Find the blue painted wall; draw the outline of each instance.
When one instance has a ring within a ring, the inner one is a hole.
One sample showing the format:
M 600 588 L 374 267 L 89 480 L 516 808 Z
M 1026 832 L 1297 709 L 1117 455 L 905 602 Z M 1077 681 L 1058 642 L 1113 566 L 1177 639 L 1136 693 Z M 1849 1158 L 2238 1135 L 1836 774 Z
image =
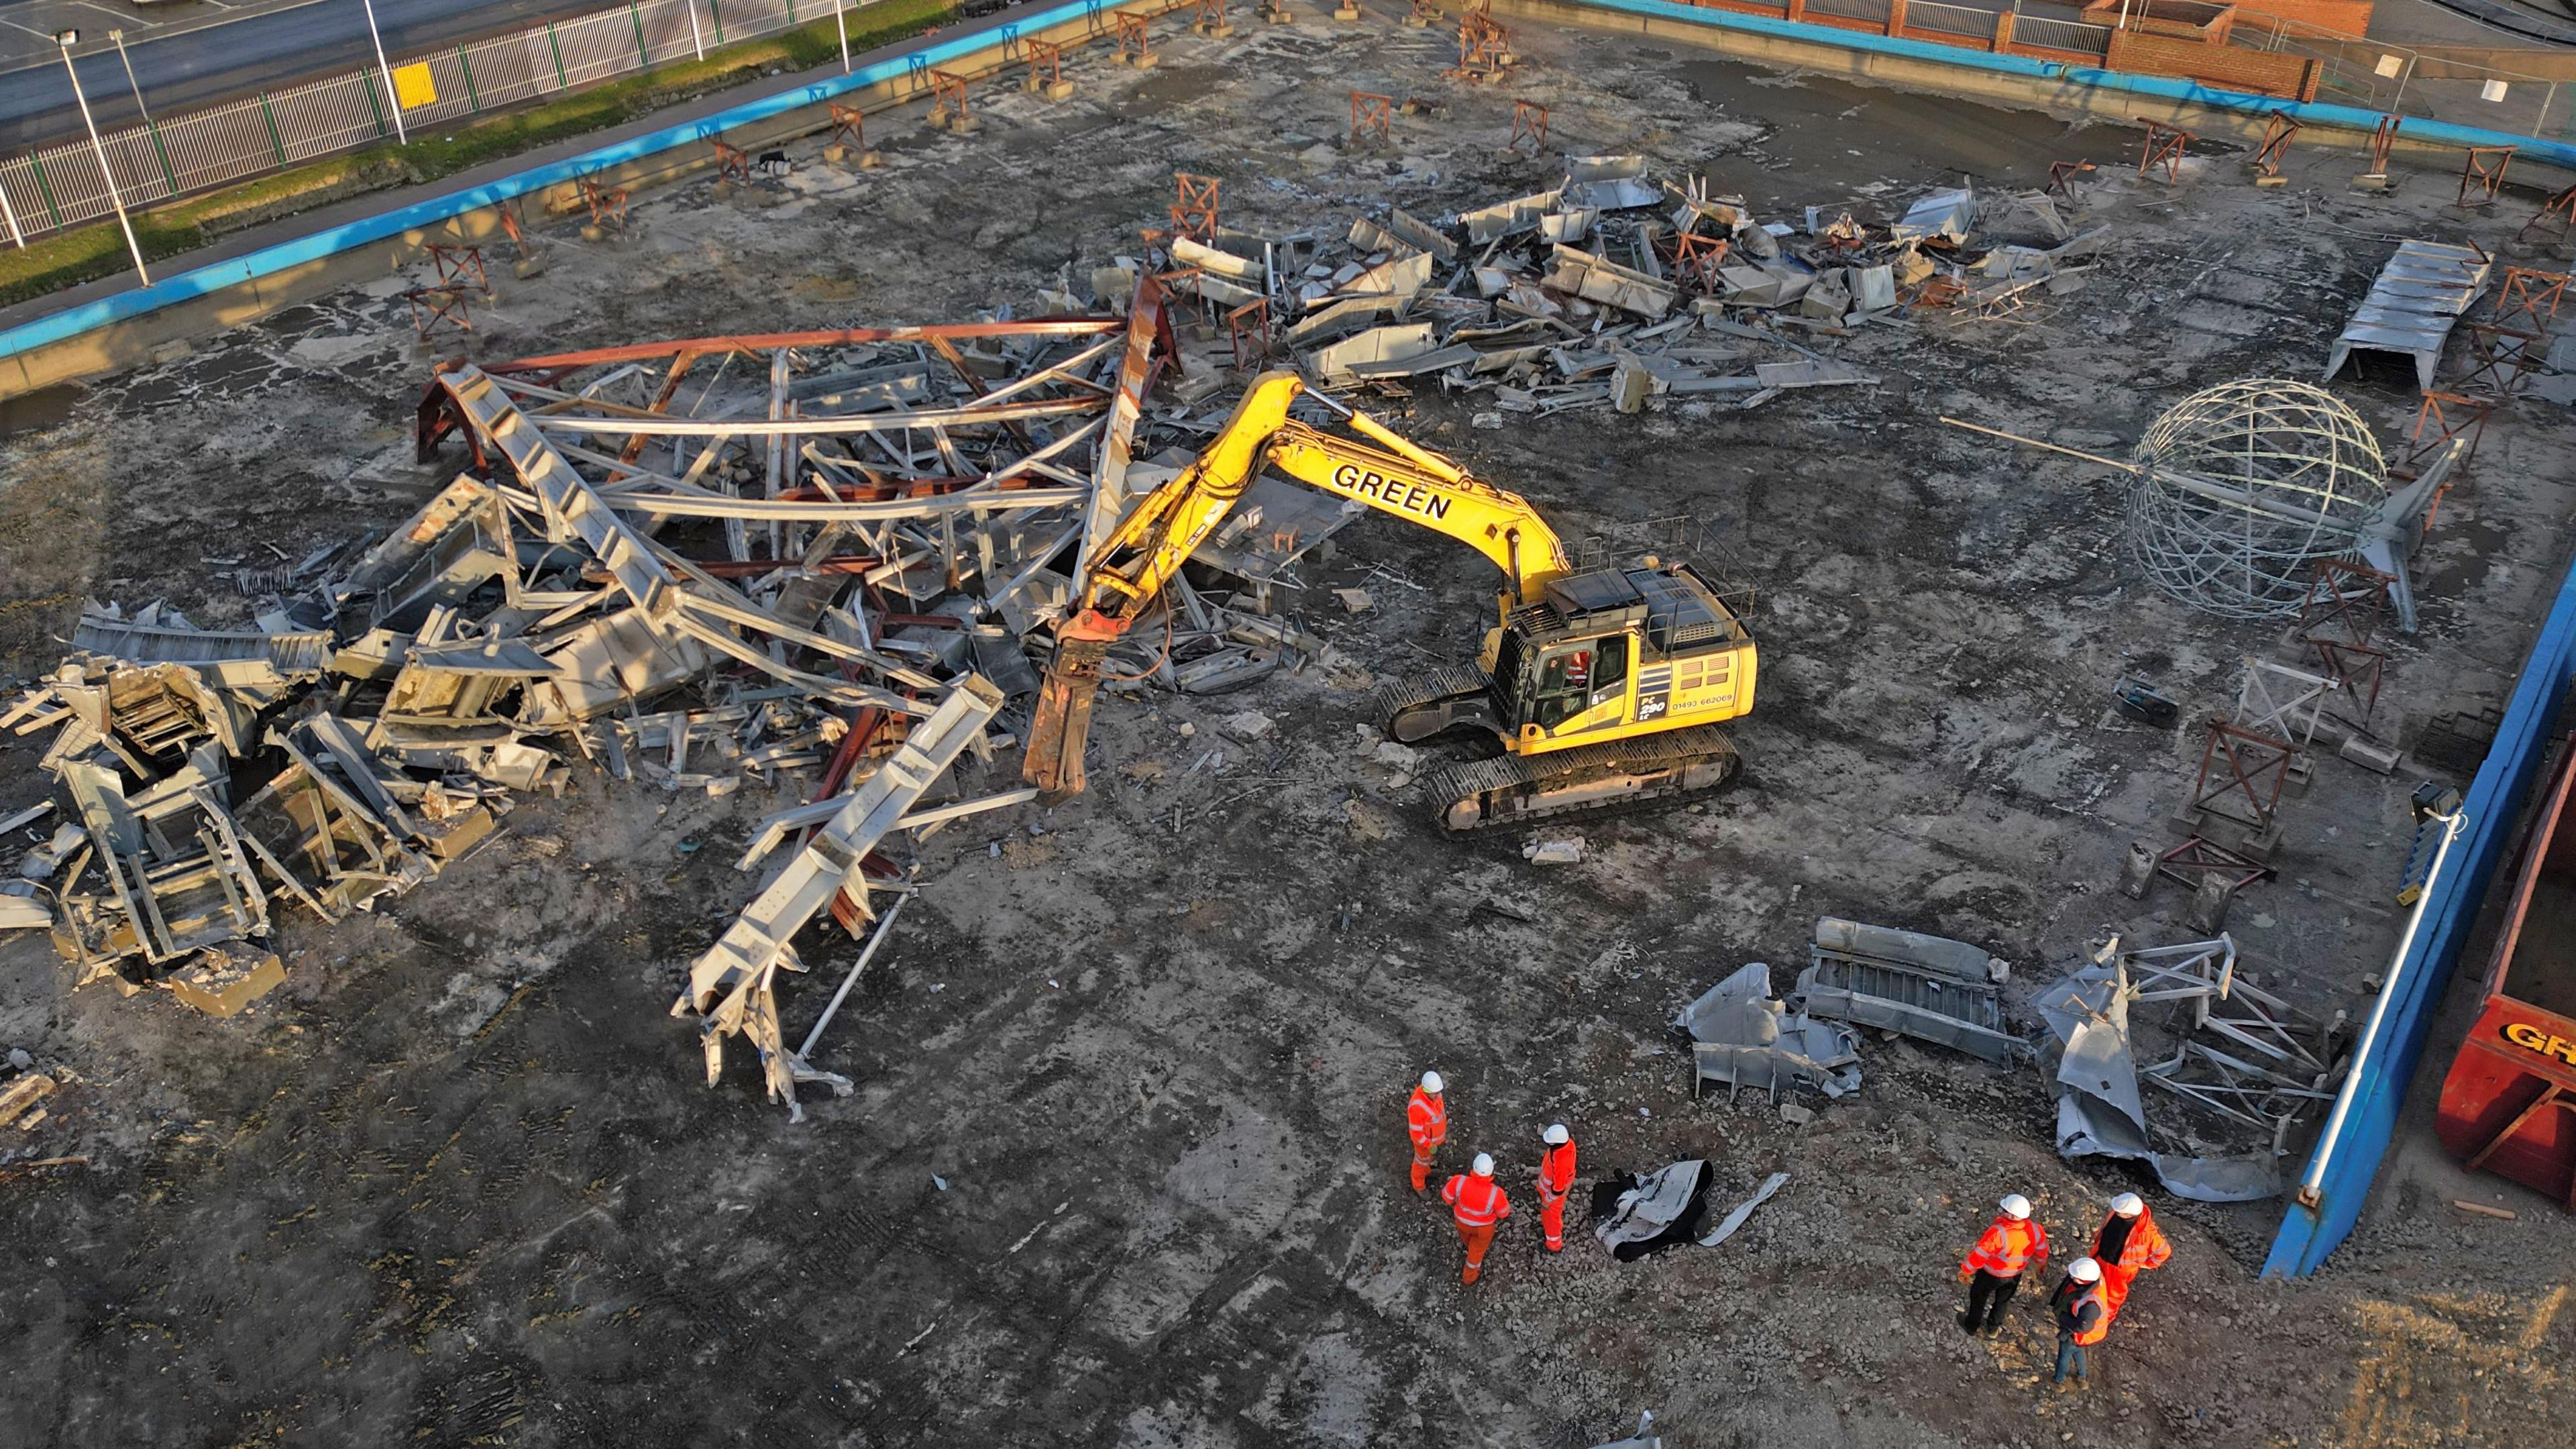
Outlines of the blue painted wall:
M 2469 824 L 2426 908 L 2424 928 L 2385 989 L 2393 995 L 2334 1156 L 2321 1182 L 2319 1203 L 2313 1210 L 2291 1202 L 2264 1267 L 2265 1275 L 2304 1276 L 2314 1272 L 2354 1228 L 2384 1157 L 2424 1048 L 2430 1027 L 2551 738 L 2576 662 L 2576 568 L 2570 569 L 2522 671 L 2497 738 L 2464 803 Z

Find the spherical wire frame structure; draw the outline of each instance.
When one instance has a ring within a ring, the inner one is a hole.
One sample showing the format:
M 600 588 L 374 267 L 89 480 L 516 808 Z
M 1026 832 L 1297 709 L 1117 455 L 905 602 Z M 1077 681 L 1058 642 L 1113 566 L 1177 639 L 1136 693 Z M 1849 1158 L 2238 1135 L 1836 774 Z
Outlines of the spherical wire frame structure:
M 2366 423 L 2345 404 L 2319 387 L 2287 379 L 2252 379 L 2217 385 L 2182 400 L 2157 418 L 2134 447 L 2127 501 L 2127 534 L 2131 551 L 2159 590 L 2196 609 L 2228 619 L 2260 619 L 2297 613 L 2307 595 L 2317 559 L 2357 556 L 2360 534 L 2387 502 L 2386 462 Z

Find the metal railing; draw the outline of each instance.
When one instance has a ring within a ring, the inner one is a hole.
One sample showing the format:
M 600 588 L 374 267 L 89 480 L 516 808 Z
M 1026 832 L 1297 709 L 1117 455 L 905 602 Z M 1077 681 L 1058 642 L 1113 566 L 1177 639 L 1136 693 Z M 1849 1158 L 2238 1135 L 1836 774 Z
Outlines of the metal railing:
M 1809 0 L 1804 8 L 1805 14 L 1829 16 L 1835 18 L 1867 21 L 1883 26 L 1889 17 L 1889 0 Z
M 1905 24 L 1911 28 L 1989 40 L 1995 35 L 1999 18 L 1995 11 L 1937 2 L 1937 0 L 1911 0 L 1906 11 Z
M 836 0 L 631 0 L 625 5 L 495 38 L 402 57 L 392 65 L 404 100 L 401 122 L 412 129 L 456 121 L 704 53 L 705 48 L 780 32 L 832 17 Z M 101 141 L 126 206 L 145 205 L 396 138 L 384 72 L 371 67 L 103 134 Z M 111 215 L 111 196 L 85 136 L 0 161 L 0 220 L 15 243 Z M 841 0 L 841 7 L 855 12 L 876 0 Z
M 2013 30 L 2013 40 L 2016 45 L 2098 57 L 2106 56 L 2113 28 L 2089 23 L 2051 19 L 2024 14 L 2017 18 Z

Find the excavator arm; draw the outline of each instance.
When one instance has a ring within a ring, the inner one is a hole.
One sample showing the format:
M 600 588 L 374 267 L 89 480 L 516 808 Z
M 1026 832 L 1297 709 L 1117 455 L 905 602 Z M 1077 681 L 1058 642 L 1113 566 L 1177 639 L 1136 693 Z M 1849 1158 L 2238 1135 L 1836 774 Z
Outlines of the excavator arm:
M 1269 465 L 1324 492 L 1359 502 L 1458 540 L 1483 554 L 1501 570 L 1509 584 L 1504 609 L 1536 601 L 1546 584 L 1570 571 L 1563 543 L 1525 499 L 1472 478 L 1444 459 L 1403 442 L 1362 414 L 1352 413 L 1352 425 L 1403 448 L 1402 452 L 1382 451 L 1290 421 L 1276 431 L 1265 454 Z
M 1371 443 L 1341 438 L 1290 419 L 1290 407 L 1307 389 L 1297 373 L 1282 370 L 1257 377 L 1212 443 L 1187 468 L 1144 500 L 1101 545 L 1077 582 L 1074 611 L 1058 625 L 1055 650 L 1040 693 L 1022 778 L 1052 800 L 1080 793 L 1089 718 L 1106 652 L 1148 607 L 1193 552 L 1220 526 L 1264 467 L 1273 467 L 1329 494 L 1357 501 L 1459 540 L 1495 562 L 1509 581 L 1503 608 L 1534 601 L 1548 582 L 1570 571 L 1564 545 L 1524 498 L 1474 479 L 1452 461 L 1412 444 L 1365 414 L 1313 395 Z

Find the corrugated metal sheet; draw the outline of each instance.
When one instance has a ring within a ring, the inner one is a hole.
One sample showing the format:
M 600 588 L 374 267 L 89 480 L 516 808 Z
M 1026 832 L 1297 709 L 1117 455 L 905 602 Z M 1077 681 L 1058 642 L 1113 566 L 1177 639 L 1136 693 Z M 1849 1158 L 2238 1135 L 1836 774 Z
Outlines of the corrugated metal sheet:
M 2494 267 L 2492 258 L 2474 246 L 2411 240 L 2402 242 L 2333 346 L 2322 377 L 2334 379 L 2355 351 L 2383 351 L 2411 357 L 2422 389 L 2431 390 L 2442 348 L 2457 322 L 2486 286 Z

